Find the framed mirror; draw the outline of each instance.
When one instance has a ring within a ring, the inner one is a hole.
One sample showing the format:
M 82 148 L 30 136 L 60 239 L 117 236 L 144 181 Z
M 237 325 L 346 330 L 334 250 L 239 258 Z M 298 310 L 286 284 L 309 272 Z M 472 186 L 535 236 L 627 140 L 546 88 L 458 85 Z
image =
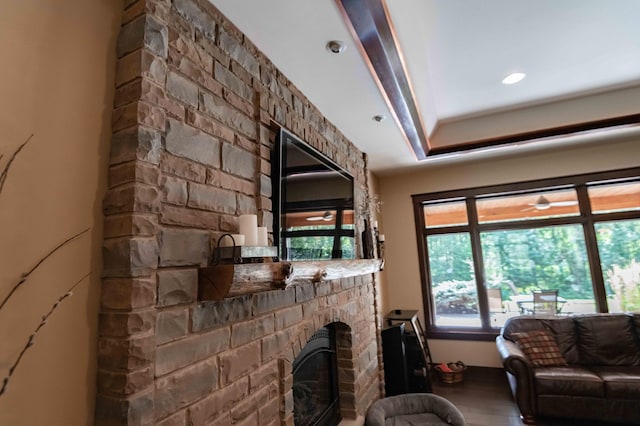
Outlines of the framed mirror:
M 352 176 L 324 155 L 299 139 L 282 127 L 278 133 L 272 157 L 273 198 L 274 220 L 274 241 L 279 250 L 280 259 L 287 260 L 355 259 L 354 180 Z

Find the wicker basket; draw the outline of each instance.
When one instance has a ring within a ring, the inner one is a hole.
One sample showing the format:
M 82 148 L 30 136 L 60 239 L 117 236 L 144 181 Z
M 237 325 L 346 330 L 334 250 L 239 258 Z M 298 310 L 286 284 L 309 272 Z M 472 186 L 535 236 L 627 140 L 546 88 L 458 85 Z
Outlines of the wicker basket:
M 443 383 L 450 384 L 458 383 L 464 381 L 464 372 L 467 368 L 465 364 L 460 361 L 455 362 L 451 362 L 446 364 L 452 371 L 443 371 L 440 364 L 434 367 L 440 379 Z

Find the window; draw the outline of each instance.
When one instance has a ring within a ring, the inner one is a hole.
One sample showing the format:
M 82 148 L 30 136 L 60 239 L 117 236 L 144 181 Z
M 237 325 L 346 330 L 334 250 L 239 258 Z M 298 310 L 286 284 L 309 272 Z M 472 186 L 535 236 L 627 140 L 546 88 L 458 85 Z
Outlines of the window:
M 413 196 L 421 269 L 425 311 L 429 336 L 441 338 L 493 339 L 504 322 L 511 316 L 534 313 L 533 292 L 546 290 L 557 291 L 556 309 L 562 314 L 605 312 L 640 312 L 640 168 L 626 170 L 464 190 Z
M 609 312 L 640 312 L 640 243 L 640 220 L 605 222 L 595 224 L 598 246 L 600 250 L 601 268 L 603 272 Z
M 428 235 L 427 242 L 430 251 L 429 262 L 433 292 L 433 302 L 435 317 L 435 324 L 439 326 L 460 325 L 479 326 L 480 322 L 475 276 L 473 268 L 472 253 L 469 233 L 455 233 L 452 234 Z

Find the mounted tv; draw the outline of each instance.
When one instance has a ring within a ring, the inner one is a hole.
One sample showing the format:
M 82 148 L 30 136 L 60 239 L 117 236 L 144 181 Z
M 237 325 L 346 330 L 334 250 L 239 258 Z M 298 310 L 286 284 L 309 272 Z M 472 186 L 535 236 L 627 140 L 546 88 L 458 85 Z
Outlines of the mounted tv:
M 351 259 L 355 258 L 354 203 L 354 180 L 352 176 L 327 157 L 286 130 L 281 128 L 278 133 L 272 159 L 274 226 L 274 238 L 281 259 L 294 260 Z

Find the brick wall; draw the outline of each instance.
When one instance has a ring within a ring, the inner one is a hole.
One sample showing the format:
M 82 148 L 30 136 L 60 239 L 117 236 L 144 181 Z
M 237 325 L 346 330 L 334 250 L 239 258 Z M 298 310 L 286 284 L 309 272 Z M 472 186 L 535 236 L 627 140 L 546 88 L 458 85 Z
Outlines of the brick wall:
M 262 226 L 273 227 L 270 154 L 277 124 L 283 125 L 349 171 L 356 180 L 356 205 L 360 205 L 366 183 L 366 159 L 273 65 L 250 41 L 205 0 L 125 0 L 122 28 L 117 44 L 116 98 L 112 118 L 113 133 L 109 169 L 109 189 L 104 201 L 104 260 L 101 302 L 96 425 L 292 424 L 291 363 L 311 335 L 322 325 L 338 323 L 339 337 L 341 410 L 346 418 L 362 414 L 380 394 L 379 329 L 374 277 L 370 275 L 321 283 L 299 283 L 293 288 L 204 303 L 197 303 L 197 267 L 207 264 L 213 242 L 223 233 L 237 231 L 237 216 L 246 213 L 257 214 Z

